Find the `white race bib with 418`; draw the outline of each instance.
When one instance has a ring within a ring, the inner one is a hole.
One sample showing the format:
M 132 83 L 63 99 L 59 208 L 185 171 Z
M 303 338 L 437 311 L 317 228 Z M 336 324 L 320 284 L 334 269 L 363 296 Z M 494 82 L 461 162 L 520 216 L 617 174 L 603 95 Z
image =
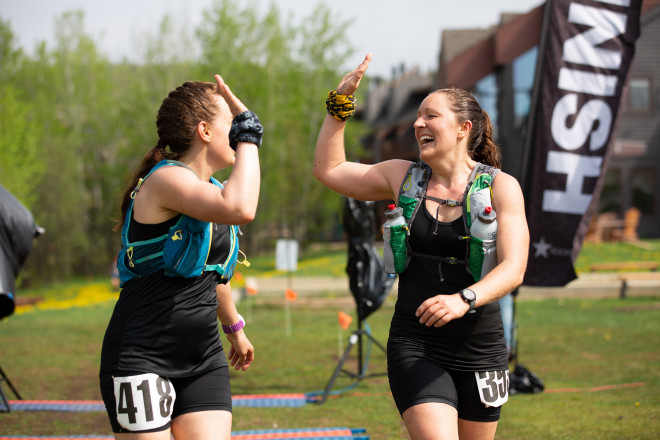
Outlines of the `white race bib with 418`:
M 163 427 L 170 422 L 173 406 L 176 396 L 173 386 L 169 380 L 152 373 L 123 377 L 114 377 L 114 390 L 116 405 L 117 419 L 120 425 L 130 431 L 141 431 Z

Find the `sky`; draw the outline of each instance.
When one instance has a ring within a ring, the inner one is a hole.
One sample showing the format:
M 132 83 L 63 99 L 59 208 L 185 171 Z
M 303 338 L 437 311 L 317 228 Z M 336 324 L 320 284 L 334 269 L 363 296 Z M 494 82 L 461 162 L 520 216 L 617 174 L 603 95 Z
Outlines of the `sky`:
M 392 69 L 403 64 L 407 70 L 417 66 L 423 73 L 437 69 L 442 30 L 454 29 L 486 28 L 499 23 L 501 13 L 527 13 L 544 2 L 542 0 L 332 0 L 253 0 L 253 4 L 265 13 L 274 2 L 284 14 L 293 13 L 294 24 L 309 16 L 317 4 L 324 3 L 343 21 L 352 21 L 346 33 L 357 52 L 341 65 L 349 70 L 359 64 L 368 52 L 374 53 L 368 73 L 387 78 L 392 76 Z M 141 35 L 154 33 L 163 17 L 168 14 L 178 20 L 177 25 L 196 27 L 201 21 L 205 10 L 209 9 L 215 0 L 0 0 L 0 18 L 8 21 L 20 47 L 30 54 L 38 42 L 53 40 L 55 19 L 65 11 L 84 10 L 85 32 L 92 36 L 102 51 L 113 60 L 136 59 L 135 45 Z

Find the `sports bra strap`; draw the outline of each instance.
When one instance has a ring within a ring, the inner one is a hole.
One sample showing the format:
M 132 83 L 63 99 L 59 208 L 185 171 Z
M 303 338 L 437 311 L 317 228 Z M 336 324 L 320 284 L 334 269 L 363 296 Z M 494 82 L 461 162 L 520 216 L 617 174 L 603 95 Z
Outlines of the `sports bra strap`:
M 449 199 L 443 199 L 430 196 L 426 194 L 422 197 L 429 199 L 438 203 L 440 203 L 440 205 L 446 205 L 450 207 L 463 206 L 465 202 Z

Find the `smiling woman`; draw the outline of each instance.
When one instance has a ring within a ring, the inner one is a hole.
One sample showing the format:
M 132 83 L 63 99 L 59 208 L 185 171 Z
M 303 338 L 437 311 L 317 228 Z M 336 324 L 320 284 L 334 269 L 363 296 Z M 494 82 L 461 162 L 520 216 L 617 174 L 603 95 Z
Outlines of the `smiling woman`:
M 394 401 L 413 440 L 444 438 L 494 439 L 502 405 L 508 400 L 508 375 L 507 352 L 497 300 L 520 285 L 525 270 L 529 240 L 521 189 L 515 179 L 499 170 L 501 159 L 499 148 L 493 143 L 490 118 L 469 92 L 454 88 L 438 90 L 428 95 L 421 104 L 413 125 L 420 152 L 420 162 L 391 160 L 373 164 L 347 162 L 344 149 L 344 132 L 348 113 L 339 115 L 331 104 L 317 140 L 313 174 L 324 184 L 343 195 L 359 200 L 395 200 L 406 218 L 407 251 L 403 264 L 394 264 L 399 275 L 399 291 L 388 342 L 388 375 Z M 353 102 L 355 93 L 371 61 L 370 53 L 357 68 L 346 75 L 330 95 L 345 102 Z M 496 239 L 483 240 L 471 235 L 470 228 L 482 209 L 497 217 Z M 493 266 L 483 264 L 486 248 L 496 252 L 498 262 Z

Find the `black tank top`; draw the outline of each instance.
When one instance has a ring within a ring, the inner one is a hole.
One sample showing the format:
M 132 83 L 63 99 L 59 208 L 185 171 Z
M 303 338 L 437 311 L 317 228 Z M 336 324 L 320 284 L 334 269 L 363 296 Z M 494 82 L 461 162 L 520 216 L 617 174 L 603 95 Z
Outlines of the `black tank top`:
M 417 358 L 424 358 L 438 363 L 444 367 L 469 371 L 481 371 L 507 368 L 507 354 L 499 308 L 497 301 L 478 308 L 474 314 L 468 314 L 439 328 L 430 327 L 420 324 L 415 312 L 422 302 L 439 294 L 454 294 L 476 282 L 463 264 L 451 264 L 441 263 L 436 259 L 413 255 L 406 271 L 400 275 L 397 300 L 391 325 L 388 346 L 388 359 L 389 369 Z M 450 223 L 437 222 L 424 206 L 413 221 L 409 243 L 413 252 L 442 257 L 453 257 L 464 260 L 468 241 L 458 239 L 466 234 L 462 216 Z
M 100 374 L 121 371 L 135 373 L 154 373 L 167 377 L 186 377 L 227 365 L 219 336 L 216 309 L 218 305 L 215 288 L 222 279 L 216 272 L 204 272 L 200 277 L 192 278 L 168 277 L 161 271 L 147 276 L 130 280 L 124 285 L 105 334 L 102 350 Z M 207 264 L 224 263 L 230 248 L 230 231 L 228 226 L 213 224 L 212 242 Z M 131 239 L 150 239 L 166 233 L 178 217 L 155 225 L 140 224 L 131 218 L 131 229 L 135 234 Z

